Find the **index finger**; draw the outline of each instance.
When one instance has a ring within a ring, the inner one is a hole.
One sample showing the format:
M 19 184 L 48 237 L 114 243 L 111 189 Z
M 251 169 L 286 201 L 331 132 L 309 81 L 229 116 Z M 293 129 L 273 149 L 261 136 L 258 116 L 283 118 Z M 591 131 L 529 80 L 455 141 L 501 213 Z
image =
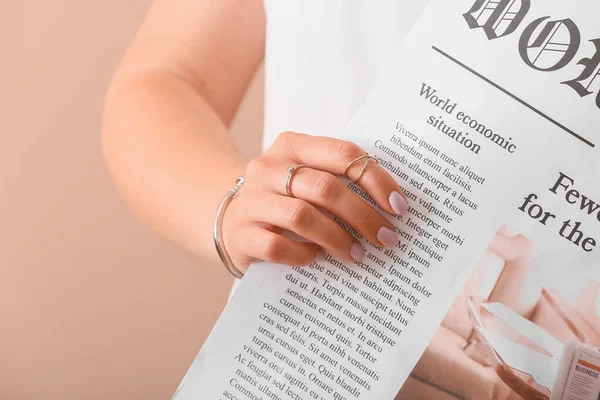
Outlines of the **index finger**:
M 333 138 L 294 133 L 283 133 L 278 139 L 277 146 L 283 146 L 293 160 L 299 164 L 304 164 L 317 169 L 337 175 L 343 175 L 348 165 L 357 158 L 365 156 L 367 152 L 355 144 L 351 142 Z M 402 188 L 390 174 L 380 164 L 370 161 L 366 167 L 364 172 L 356 182 L 381 208 L 392 214 L 404 214 L 409 207 Z M 352 165 L 348 171 L 349 179 L 356 179 L 364 165 L 362 160 Z

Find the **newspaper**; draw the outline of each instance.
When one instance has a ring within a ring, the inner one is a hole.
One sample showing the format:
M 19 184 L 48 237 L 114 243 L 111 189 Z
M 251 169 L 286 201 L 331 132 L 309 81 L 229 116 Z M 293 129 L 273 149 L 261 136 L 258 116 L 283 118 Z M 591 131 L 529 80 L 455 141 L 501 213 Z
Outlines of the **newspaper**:
M 520 0 L 432 0 L 407 39 L 381 75 L 363 107 L 340 137 L 357 143 L 377 159 L 403 186 L 411 208 L 404 216 L 388 216 L 401 240 L 395 248 L 380 248 L 362 239 L 368 254 L 365 262 L 343 263 L 330 256 L 304 269 L 261 263 L 252 265 L 173 397 L 177 400 L 200 399 L 294 400 L 299 399 L 487 399 L 550 398 L 567 341 L 574 340 L 593 346 L 600 345 L 598 242 L 600 235 L 600 197 L 598 152 L 600 117 L 600 31 L 594 17 L 600 14 L 600 3 L 594 0 L 562 1 Z M 374 204 L 358 185 L 345 181 L 349 188 L 368 202 Z

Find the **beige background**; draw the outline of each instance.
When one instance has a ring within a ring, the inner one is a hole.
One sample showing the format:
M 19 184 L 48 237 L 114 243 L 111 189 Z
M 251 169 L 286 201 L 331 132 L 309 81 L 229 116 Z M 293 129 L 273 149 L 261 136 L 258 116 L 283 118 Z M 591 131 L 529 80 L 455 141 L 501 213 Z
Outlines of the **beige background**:
M 167 399 L 172 394 L 225 303 L 230 279 L 220 266 L 208 265 L 187 255 L 151 234 L 128 213 L 112 187 L 100 155 L 99 132 L 103 96 L 111 73 L 149 5 L 149 0 L 115 0 L 93 1 L 65 0 L 39 1 L 3 1 L 0 16 L 0 48 L 2 52 L 0 72 L 0 95 L 2 138 L 0 149 L 1 214 L 0 243 L 0 399 Z M 261 131 L 261 76 L 237 121 L 245 130 L 236 134 L 245 140 L 246 154 L 257 153 L 260 142 L 249 138 Z

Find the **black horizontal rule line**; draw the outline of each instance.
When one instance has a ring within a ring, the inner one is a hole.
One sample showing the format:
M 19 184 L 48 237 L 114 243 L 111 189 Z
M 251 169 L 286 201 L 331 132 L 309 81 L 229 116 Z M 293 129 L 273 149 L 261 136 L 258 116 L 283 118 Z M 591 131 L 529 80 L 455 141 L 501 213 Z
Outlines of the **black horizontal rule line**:
M 432 46 L 432 49 L 449 60 L 502 92 L 529 109 L 553 124 L 571 135 L 587 145 L 594 148 L 595 144 L 568 128 L 546 114 L 499 85 L 489 79 L 443 51 L 435 46 Z

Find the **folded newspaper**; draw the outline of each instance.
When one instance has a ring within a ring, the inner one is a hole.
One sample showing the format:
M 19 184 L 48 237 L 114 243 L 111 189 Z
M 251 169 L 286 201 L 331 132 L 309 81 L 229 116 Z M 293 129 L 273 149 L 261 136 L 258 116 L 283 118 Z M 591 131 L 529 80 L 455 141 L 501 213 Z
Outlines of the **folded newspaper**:
M 200 399 L 276 400 L 433 399 L 599 399 L 600 358 L 594 348 L 600 346 L 600 249 L 600 187 L 598 183 L 600 127 L 600 3 L 596 0 L 432 0 L 406 40 L 381 75 L 366 102 L 340 137 L 357 143 L 372 154 L 403 186 L 411 208 L 404 216 L 388 216 L 401 240 L 395 248 L 380 248 L 362 240 L 368 254 L 365 262 L 343 263 L 330 256 L 304 269 L 263 263 L 251 266 L 173 398 L 177 400 Z M 356 184 L 346 181 L 347 186 L 369 203 L 374 203 Z

